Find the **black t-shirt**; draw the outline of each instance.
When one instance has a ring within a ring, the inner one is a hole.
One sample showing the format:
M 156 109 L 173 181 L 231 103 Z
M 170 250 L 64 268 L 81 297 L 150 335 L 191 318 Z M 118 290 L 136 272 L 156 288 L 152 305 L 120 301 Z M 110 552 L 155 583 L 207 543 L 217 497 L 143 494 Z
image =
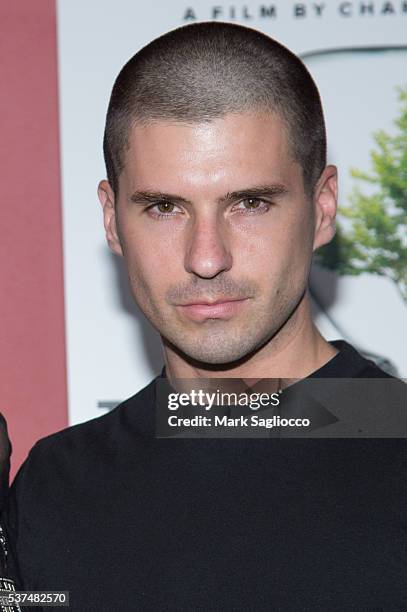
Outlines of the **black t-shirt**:
M 4 519 L 8 535 L 14 572 L 25 590 L 69 590 L 72 611 L 95 612 L 134 610 L 174 611 L 275 610 L 288 611 L 407 610 L 407 439 L 274 439 L 156 439 L 153 432 L 156 379 L 109 414 L 46 437 L 36 444 L 14 481 Z M 386 374 L 342 340 L 334 343 L 341 351 L 311 376 L 315 378 L 354 377 L 386 378 Z

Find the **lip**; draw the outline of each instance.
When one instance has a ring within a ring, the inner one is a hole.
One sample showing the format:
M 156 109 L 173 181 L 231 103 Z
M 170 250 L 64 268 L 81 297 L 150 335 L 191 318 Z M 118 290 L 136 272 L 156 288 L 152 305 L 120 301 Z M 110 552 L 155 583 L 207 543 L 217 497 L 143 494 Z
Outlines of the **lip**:
M 212 319 L 228 319 L 235 315 L 243 306 L 247 302 L 249 298 L 225 300 L 222 299 L 212 302 L 190 303 L 192 304 L 179 305 L 178 308 L 189 318 L 196 321 L 200 321 L 211 318 Z

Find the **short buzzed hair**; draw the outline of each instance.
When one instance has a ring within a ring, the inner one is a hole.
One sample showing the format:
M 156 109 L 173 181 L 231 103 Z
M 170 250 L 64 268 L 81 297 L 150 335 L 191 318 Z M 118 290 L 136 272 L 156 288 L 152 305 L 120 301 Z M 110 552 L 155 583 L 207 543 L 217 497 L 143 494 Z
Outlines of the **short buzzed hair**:
M 177 28 L 155 39 L 140 50 L 124 65 L 114 84 L 108 108 L 104 137 L 104 154 L 108 180 L 114 192 L 118 194 L 118 179 L 124 166 L 130 131 L 134 123 L 145 124 L 156 121 L 169 120 L 185 123 L 207 122 L 231 113 L 265 110 L 279 114 L 286 124 L 289 145 L 294 158 L 302 167 L 305 192 L 311 196 L 318 179 L 326 164 L 326 133 L 322 107 L 318 89 L 302 61 L 284 46 L 261 32 L 244 26 L 222 22 L 200 22 Z

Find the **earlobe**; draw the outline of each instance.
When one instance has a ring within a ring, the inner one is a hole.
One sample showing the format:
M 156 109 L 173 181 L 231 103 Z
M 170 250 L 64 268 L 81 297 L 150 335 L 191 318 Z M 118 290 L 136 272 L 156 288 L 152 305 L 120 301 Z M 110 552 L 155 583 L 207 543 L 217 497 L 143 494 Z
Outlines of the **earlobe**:
M 329 165 L 324 170 L 319 180 L 315 190 L 314 200 L 315 212 L 315 227 L 313 251 L 330 242 L 335 235 L 336 227 L 336 217 L 338 192 L 337 169 L 334 165 Z
M 106 239 L 111 250 L 116 254 L 122 256 L 123 254 L 117 230 L 116 215 L 115 199 L 113 191 L 108 181 L 103 179 L 98 186 L 98 194 L 99 200 L 102 206 Z

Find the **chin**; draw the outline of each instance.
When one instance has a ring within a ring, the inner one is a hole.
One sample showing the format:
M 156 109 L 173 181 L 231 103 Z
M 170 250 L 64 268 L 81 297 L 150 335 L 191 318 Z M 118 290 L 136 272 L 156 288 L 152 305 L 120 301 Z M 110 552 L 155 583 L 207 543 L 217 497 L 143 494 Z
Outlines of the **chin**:
M 174 348 L 186 361 L 203 366 L 227 366 L 231 367 L 244 360 L 250 356 L 256 347 L 251 345 L 246 347 L 243 342 L 227 347 L 224 340 L 210 346 L 202 340 L 201 345 L 187 346 L 176 345 Z
M 272 335 L 269 328 L 265 331 L 258 321 L 256 329 L 254 325 L 237 325 L 233 328 L 223 329 L 220 325 L 217 329 L 214 325 L 209 329 L 190 332 L 184 329 L 174 329 L 170 335 L 168 328 L 166 334 L 161 333 L 162 339 L 184 360 L 196 366 L 227 366 L 232 367 L 247 360 L 268 341 Z
M 190 359 L 199 362 L 203 364 L 212 365 L 229 365 L 241 360 L 246 356 L 240 352 L 230 354 L 220 353 L 216 354 L 210 353 L 198 353 L 194 355 L 189 355 Z

